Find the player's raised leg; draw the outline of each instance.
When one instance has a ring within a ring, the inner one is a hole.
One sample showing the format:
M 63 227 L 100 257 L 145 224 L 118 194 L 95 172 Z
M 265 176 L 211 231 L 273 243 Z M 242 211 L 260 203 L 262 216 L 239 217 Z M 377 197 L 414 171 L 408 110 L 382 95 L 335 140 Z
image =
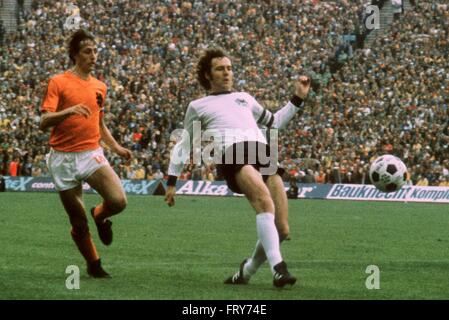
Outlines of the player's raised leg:
M 253 166 L 245 165 L 236 175 L 236 180 L 239 186 L 255 210 L 257 214 L 256 218 L 257 230 L 259 241 L 264 250 L 274 276 L 273 284 L 278 287 L 282 287 L 287 284 L 295 284 L 296 278 L 290 275 L 282 258 L 279 246 L 279 236 L 276 227 L 274 214 L 275 206 L 268 187 L 264 183 L 261 175 Z M 248 272 L 247 275 L 241 265 L 239 272 L 244 279 L 249 279 L 250 275 Z
M 275 206 L 275 222 L 279 237 L 280 243 L 287 239 L 289 234 L 288 213 L 288 200 L 284 189 L 284 185 L 281 177 L 277 174 L 267 177 L 266 184 L 269 190 Z M 249 280 L 249 277 L 254 275 L 262 264 L 267 260 L 261 241 L 259 240 L 256 244 L 253 254 L 249 259 L 246 259 L 240 267 L 242 270 L 242 274 L 246 275 L 246 279 Z
M 123 211 L 127 204 L 127 199 L 119 178 L 117 175 L 109 165 L 100 168 L 93 173 L 90 177 L 86 179 L 87 183 L 99 193 L 103 197 L 103 202 L 91 209 L 91 213 L 96 223 L 100 238 L 105 245 L 111 245 L 113 236 L 112 233 L 112 223 L 108 218 Z
M 108 273 L 104 271 L 101 265 L 101 261 L 88 228 L 88 222 L 82 198 L 82 186 L 80 185 L 75 188 L 59 192 L 59 196 L 68 215 L 72 227 L 71 230 L 71 235 L 79 250 L 87 262 L 87 270 L 90 276 L 101 278 L 104 277 L 109 277 Z

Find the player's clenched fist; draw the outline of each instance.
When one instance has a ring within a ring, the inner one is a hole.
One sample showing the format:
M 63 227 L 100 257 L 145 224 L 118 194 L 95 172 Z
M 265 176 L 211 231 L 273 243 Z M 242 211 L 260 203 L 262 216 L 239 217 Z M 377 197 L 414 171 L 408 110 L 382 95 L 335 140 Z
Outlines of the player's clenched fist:
M 295 85 L 295 94 L 302 99 L 305 99 L 309 91 L 311 82 L 309 77 L 305 76 L 300 76 L 298 79 L 298 80 Z
M 126 148 L 122 147 L 118 145 L 112 150 L 118 155 L 128 160 L 132 159 L 132 151 Z

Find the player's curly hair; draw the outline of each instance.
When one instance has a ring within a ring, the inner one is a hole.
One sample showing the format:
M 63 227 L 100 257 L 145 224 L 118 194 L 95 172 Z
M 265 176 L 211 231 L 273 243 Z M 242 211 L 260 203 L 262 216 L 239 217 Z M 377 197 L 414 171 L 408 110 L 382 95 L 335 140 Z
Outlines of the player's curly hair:
M 81 42 L 85 40 L 90 40 L 94 42 L 95 42 L 95 36 L 91 33 L 88 31 L 84 29 L 80 29 L 73 33 L 68 42 L 68 48 L 70 60 L 71 60 L 74 65 L 75 63 L 75 56 L 77 55 L 81 48 Z
M 211 89 L 210 81 L 206 78 L 206 74 L 211 75 L 211 63 L 212 59 L 216 58 L 220 58 L 229 57 L 223 49 L 219 48 L 213 48 L 211 49 L 207 49 L 200 58 L 197 67 L 197 78 L 202 87 L 207 90 Z

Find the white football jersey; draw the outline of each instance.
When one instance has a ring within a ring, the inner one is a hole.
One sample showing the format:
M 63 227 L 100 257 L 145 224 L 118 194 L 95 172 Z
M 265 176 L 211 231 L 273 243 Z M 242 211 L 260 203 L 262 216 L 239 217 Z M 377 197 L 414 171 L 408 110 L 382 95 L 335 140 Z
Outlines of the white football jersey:
M 303 107 L 304 103 L 297 107 L 290 102 L 274 114 L 268 110 L 263 108 L 252 96 L 245 92 L 225 92 L 223 93 L 213 94 L 191 102 L 188 107 L 185 116 L 183 138 L 174 146 L 171 157 L 168 171 L 168 175 L 175 176 L 179 176 L 183 169 L 184 164 L 189 163 L 190 157 L 190 151 L 195 138 L 214 136 L 214 142 L 219 144 L 219 148 L 222 152 L 228 147 L 235 143 L 243 141 L 258 141 L 263 143 L 267 143 L 266 138 L 260 128 L 261 127 L 281 129 L 291 120 L 297 111 Z M 181 155 L 181 161 L 178 155 Z

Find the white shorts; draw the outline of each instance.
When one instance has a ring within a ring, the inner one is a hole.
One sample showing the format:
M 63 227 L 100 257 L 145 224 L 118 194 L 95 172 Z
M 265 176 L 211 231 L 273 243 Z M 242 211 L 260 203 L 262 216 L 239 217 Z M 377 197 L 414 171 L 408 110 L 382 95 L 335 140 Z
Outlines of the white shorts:
M 78 186 L 98 169 L 104 166 L 109 166 L 109 163 L 105 157 L 102 148 L 97 148 L 99 149 L 82 152 L 62 152 L 51 149 L 51 151 L 47 154 L 46 159 L 47 166 L 50 174 L 53 178 L 56 190 L 59 191 L 69 190 Z

